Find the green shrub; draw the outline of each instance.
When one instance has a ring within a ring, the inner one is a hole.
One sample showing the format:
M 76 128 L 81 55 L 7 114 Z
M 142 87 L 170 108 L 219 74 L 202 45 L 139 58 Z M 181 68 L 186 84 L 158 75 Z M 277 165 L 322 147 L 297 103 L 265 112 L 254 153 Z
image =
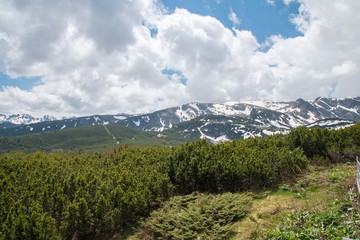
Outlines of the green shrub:
M 174 197 L 169 201 L 159 210 L 152 212 L 149 218 L 143 221 L 139 236 L 142 239 L 205 239 L 228 239 L 233 233 L 233 223 L 243 218 L 249 212 L 252 199 L 249 195 L 243 194 L 236 194 L 228 193 L 220 195 L 200 194 L 195 193 L 190 195 Z

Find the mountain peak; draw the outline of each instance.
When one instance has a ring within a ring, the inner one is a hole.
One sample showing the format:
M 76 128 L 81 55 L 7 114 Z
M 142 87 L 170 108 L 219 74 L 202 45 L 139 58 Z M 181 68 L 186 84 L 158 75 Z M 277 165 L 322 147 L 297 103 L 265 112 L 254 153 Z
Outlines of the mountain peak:
M 49 115 L 44 115 L 43 117 L 37 118 L 29 114 L 23 113 L 19 113 L 21 114 L 12 114 L 10 115 L 0 114 L 0 123 L 2 122 L 6 122 L 17 125 L 31 124 L 34 123 L 58 120 L 54 117 Z

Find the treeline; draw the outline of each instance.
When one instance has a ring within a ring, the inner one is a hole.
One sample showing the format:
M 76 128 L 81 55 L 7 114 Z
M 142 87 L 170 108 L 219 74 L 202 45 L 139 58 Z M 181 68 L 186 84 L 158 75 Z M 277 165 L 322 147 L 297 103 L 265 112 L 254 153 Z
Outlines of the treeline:
M 353 160 L 360 153 L 359 149 L 360 143 L 360 122 L 354 126 L 339 130 L 334 130 L 330 131 L 325 129 L 316 128 L 312 129 L 308 129 L 305 127 L 300 127 L 292 131 L 288 135 L 282 136 L 284 142 L 287 142 L 288 148 L 293 149 L 300 146 L 306 156 L 314 161 L 320 161 L 319 163 L 337 162 L 347 160 Z
M 293 178 L 311 163 L 324 164 L 351 159 L 359 153 L 360 135 L 360 123 L 352 127 L 336 131 L 317 129 L 298 128 L 287 135 L 277 135 L 265 138 L 257 138 L 241 140 L 214 145 L 202 140 L 175 147 L 138 148 L 125 146 L 108 153 L 96 153 L 92 154 L 53 152 L 37 152 L 30 154 L 18 153 L 0 155 L 0 239 L 97 239 L 101 237 L 105 239 L 130 227 L 137 224 L 139 219 L 148 216 L 150 212 L 172 196 L 198 192 L 222 193 L 272 187 L 285 180 Z

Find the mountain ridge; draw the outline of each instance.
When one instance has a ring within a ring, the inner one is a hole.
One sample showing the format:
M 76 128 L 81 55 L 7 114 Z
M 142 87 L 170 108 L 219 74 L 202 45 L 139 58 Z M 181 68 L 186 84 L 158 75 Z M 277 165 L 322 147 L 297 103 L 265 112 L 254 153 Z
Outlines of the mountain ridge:
M 67 128 L 94 125 L 112 125 L 123 126 L 140 130 L 161 132 L 168 129 L 173 129 L 185 137 L 189 136 L 208 139 L 214 142 L 254 136 L 263 136 L 278 133 L 285 133 L 299 126 L 336 128 L 350 126 L 360 121 L 360 97 L 348 98 L 327 98 L 319 97 L 314 100 L 307 101 L 300 98 L 295 101 L 282 102 L 256 101 L 248 101 L 217 103 L 203 103 L 193 102 L 156 111 L 151 113 L 135 115 L 120 114 L 112 115 L 96 115 L 80 117 L 66 118 L 59 120 L 47 116 L 44 121 L 34 118 L 26 114 L 22 120 L 20 115 L 12 115 L 16 122 L 6 121 L 6 115 L 0 113 L 0 136 L 9 136 L 60 130 Z M 31 123 L 26 123 L 27 119 Z

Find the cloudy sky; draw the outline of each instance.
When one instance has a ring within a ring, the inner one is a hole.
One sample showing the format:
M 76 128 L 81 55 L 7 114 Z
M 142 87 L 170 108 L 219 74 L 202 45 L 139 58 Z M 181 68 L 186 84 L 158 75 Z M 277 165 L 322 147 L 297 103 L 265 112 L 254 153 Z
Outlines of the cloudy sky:
M 157 0 L 75 0 L 0 0 L 0 113 L 28 113 L 38 116 L 49 114 L 57 117 L 112 113 L 143 113 L 194 101 L 205 102 L 218 102 L 248 100 L 265 100 L 274 101 L 303 99 L 313 99 L 319 96 L 332 97 L 360 96 L 360 90 L 360 0 L 354 0 Z

